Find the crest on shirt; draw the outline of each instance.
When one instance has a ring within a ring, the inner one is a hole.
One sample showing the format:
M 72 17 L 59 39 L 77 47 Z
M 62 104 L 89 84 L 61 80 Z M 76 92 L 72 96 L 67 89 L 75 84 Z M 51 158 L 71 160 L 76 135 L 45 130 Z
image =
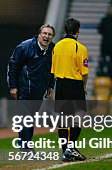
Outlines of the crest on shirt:
M 88 59 L 87 58 L 83 60 L 83 65 L 86 67 L 88 67 Z

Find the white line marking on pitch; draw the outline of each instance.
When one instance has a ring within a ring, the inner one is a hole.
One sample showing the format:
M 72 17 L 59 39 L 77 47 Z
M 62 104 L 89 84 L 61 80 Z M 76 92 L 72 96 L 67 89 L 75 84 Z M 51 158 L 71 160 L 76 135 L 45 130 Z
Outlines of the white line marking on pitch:
M 66 163 L 58 164 L 53 165 L 46 168 L 38 169 L 31 169 L 34 170 L 45 170 L 56 169 L 61 167 L 65 167 L 65 166 L 78 164 L 92 162 L 98 161 L 110 158 L 112 158 L 112 153 L 108 154 L 101 156 L 91 159 L 85 160 L 87 161 L 82 161 L 70 162 Z

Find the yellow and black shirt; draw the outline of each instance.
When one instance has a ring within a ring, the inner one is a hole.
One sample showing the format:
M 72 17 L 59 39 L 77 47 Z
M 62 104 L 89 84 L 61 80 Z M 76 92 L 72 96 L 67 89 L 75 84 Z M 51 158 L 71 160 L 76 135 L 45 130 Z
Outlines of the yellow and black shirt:
M 65 78 L 77 80 L 81 80 L 84 78 L 81 76 L 89 74 L 88 73 L 88 52 L 87 47 L 79 42 L 72 38 L 65 38 L 61 40 L 55 45 L 53 52 L 52 60 L 52 64 L 51 73 L 53 73 L 55 77 L 61 78 Z

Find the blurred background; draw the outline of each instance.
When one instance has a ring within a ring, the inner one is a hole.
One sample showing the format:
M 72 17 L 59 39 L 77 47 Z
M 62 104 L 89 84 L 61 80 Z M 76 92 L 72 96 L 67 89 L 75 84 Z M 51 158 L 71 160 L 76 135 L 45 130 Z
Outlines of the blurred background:
M 112 47 L 111 43 L 112 37 L 112 0 L 6 0 L 0 0 L 0 96 L 1 100 L 0 103 L 0 121 L 1 119 L 0 126 L 2 127 L 6 126 L 7 118 L 6 113 L 5 115 L 6 109 L 6 105 L 8 94 L 8 90 L 6 78 L 7 70 L 7 66 L 8 60 L 13 50 L 16 46 L 18 44 L 22 41 L 31 37 L 36 34 L 39 27 L 44 23 L 48 23 L 54 26 L 56 30 L 56 36 L 54 40 L 56 42 L 63 37 L 63 28 L 64 22 L 68 17 L 72 17 L 79 20 L 81 23 L 81 25 L 79 37 L 79 41 L 87 45 L 89 52 L 89 67 L 90 71 L 89 76 L 87 87 L 87 99 L 91 100 L 92 99 L 111 100 L 111 91 L 112 85 L 111 81 L 112 73 Z

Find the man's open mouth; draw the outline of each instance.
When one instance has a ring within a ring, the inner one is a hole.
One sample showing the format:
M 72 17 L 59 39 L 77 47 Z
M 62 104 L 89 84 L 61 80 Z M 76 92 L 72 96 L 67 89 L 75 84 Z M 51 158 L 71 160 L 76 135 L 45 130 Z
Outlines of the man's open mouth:
M 45 42 L 49 42 L 50 41 L 46 39 L 42 40 Z

